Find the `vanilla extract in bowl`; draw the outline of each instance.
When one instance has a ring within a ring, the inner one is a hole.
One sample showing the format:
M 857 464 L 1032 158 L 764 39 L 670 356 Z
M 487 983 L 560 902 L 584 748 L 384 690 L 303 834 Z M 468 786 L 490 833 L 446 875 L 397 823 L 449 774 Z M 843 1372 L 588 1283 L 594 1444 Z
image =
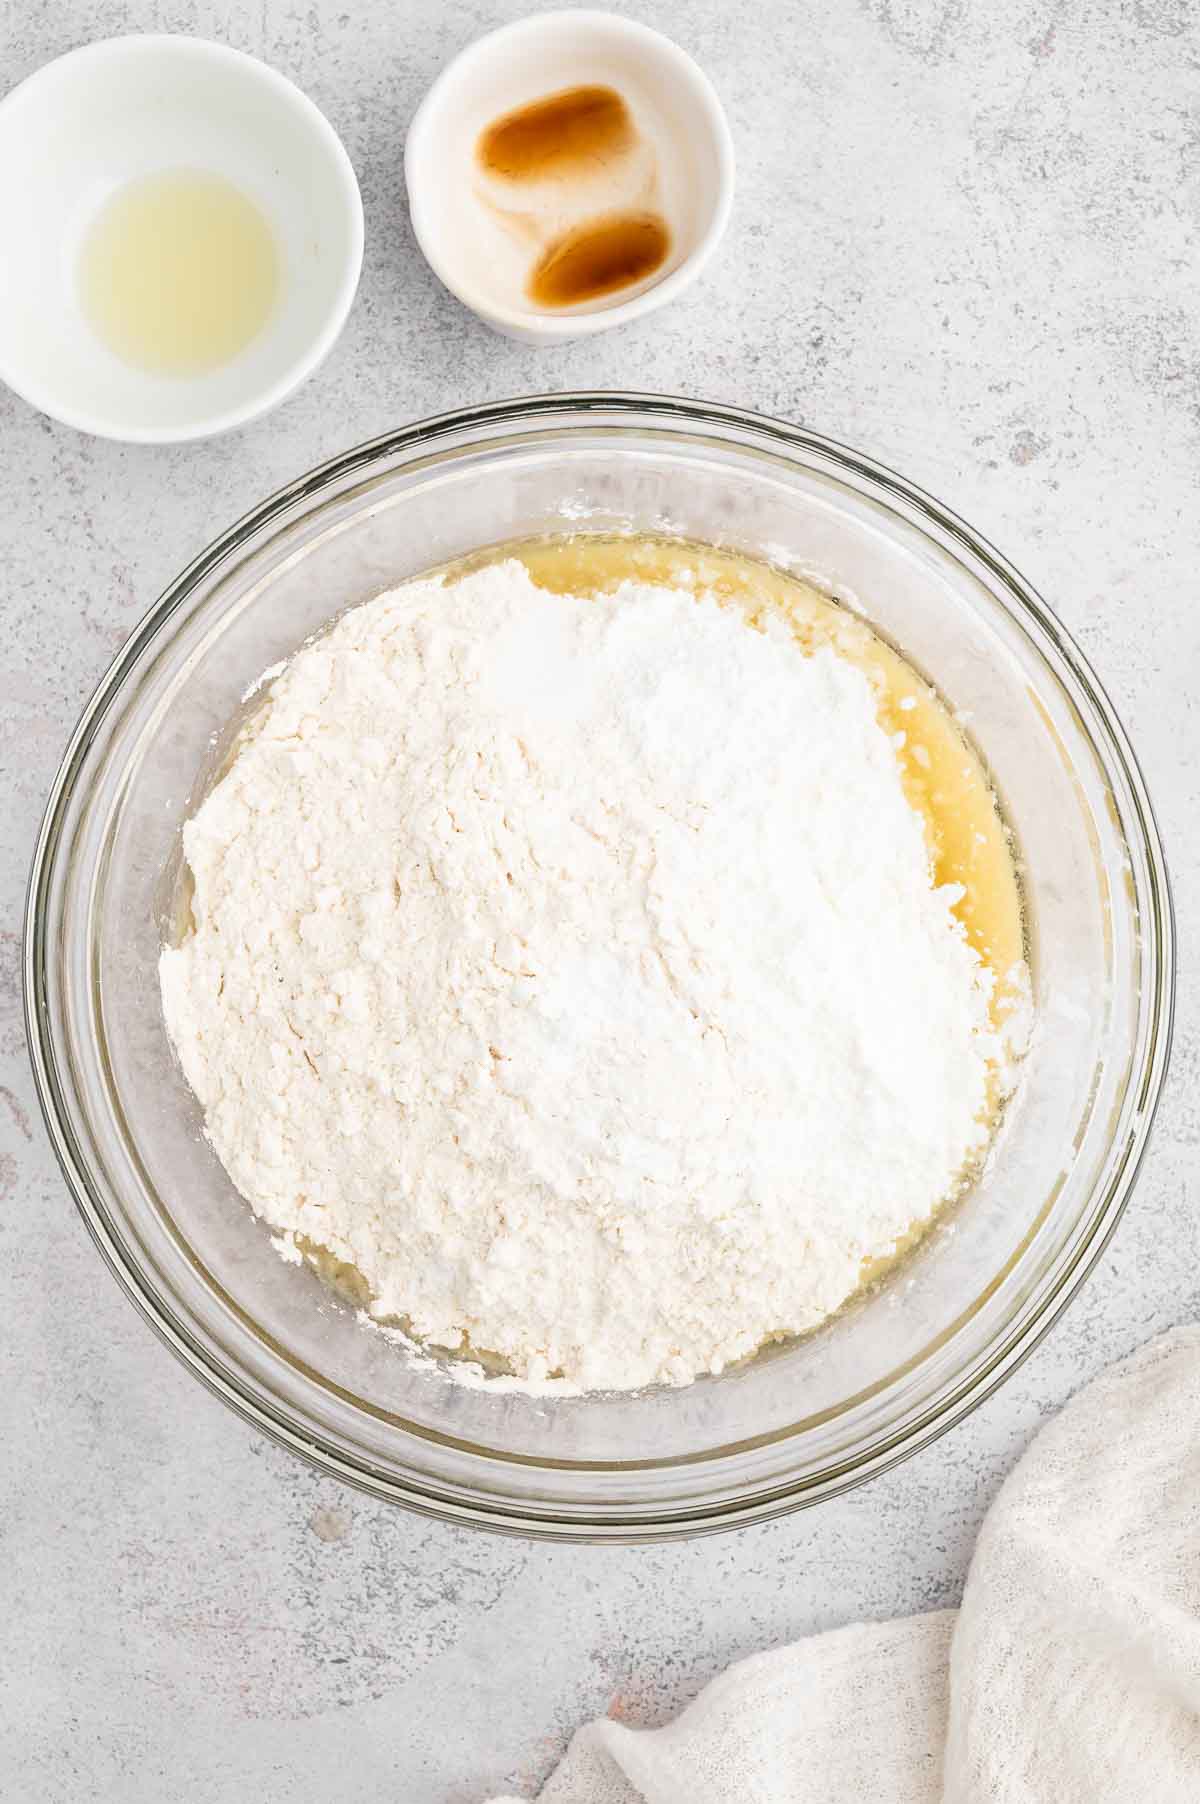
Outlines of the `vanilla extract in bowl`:
M 639 133 L 627 102 L 613 87 L 582 84 L 547 95 L 500 116 L 480 133 L 476 147 L 476 163 L 494 191 L 504 195 L 496 207 L 531 247 L 535 257 L 523 289 L 529 301 L 548 310 L 582 307 L 646 282 L 667 262 L 672 246 L 671 229 L 654 204 L 659 186 L 657 156 Z
M 547 96 L 502 115 L 480 135 L 477 154 L 482 170 L 503 180 L 530 182 L 587 172 L 599 162 L 627 153 L 638 138 L 631 113 L 624 99 L 613 88 L 602 86 L 576 86 Z
M 670 234 L 664 221 L 657 214 L 637 212 L 613 215 L 585 222 L 551 244 L 535 267 L 527 285 L 527 294 L 536 304 L 550 308 L 576 305 L 601 298 L 647 279 L 664 263 L 670 248 Z

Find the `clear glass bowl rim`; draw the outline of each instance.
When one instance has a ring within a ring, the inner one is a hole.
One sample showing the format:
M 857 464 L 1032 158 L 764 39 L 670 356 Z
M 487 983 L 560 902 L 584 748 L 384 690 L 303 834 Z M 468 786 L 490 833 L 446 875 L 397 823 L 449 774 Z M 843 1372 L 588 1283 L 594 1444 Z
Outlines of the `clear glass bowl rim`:
M 1174 1014 L 1175 934 L 1170 884 L 1159 830 L 1138 762 L 1103 687 L 1047 605 L 1003 555 L 949 509 L 891 469 L 823 434 L 744 409 L 679 397 L 623 391 L 576 391 L 514 398 L 441 413 L 364 442 L 326 461 L 280 489 L 211 542 L 159 597 L 121 647 L 80 716 L 50 790 L 31 865 L 23 938 L 25 1017 L 35 1084 L 52 1145 L 72 1195 L 106 1263 L 155 1332 L 207 1387 L 259 1431 L 345 1482 L 433 1517 L 548 1540 L 636 1541 L 681 1538 L 777 1516 L 836 1495 L 893 1466 L 950 1429 L 986 1399 L 1037 1346 L 1103 1254 L 1131 1193 L 1144 1156 L 1168 1063 Z M 1154 993 L 1133 1058 L 1129 1089 L 1138 1100 L 1135 1132 L 1112 1154 L 1098 1206 L 1032 1308 L 1021 1310 L 1007 1332 L 974 1366 L 876 1444 L 819 1481 L 713 1504 L 709 1510 L 660 1520 L 523 1513 L 520 1507 L 479 1506 L 459 1490 L 442 1492 L 388 1478 L 302 1433 L 200 1345 L 145 1280 L 78 1155 L 60 1093 L 47 991 L 47 889 L 68 805 L 89 747 L 140 653 L 213 570 L 291 508 L 370 470 L 380 459 L 420 455 L 447 439 L 466 452 L 478 441 L 462 434 L 584 420 L 593 414 L 669 428 L 738 435 L 779 456 L 806 452 L 859 479 L 958 545 L 986 570 L 1008 607 L 1043 650 L 1050 648 L 1060 678 L 1089 708 L 1089 737 L 1102 736 L 1105 761 L 1124 781 L 1148 881 L 1146 901 L 1153 934 L 1145 976 Z

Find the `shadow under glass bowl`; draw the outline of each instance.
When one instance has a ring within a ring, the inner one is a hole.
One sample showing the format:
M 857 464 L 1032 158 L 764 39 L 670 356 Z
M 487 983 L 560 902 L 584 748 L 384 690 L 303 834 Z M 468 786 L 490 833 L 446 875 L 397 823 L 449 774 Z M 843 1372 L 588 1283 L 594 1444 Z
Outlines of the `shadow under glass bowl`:
M 1173 981 L 1171 907 L 1161 846 L 1139 771 L 1105 694 L 1053 615 L 1008 564 L 952 514 L 892 473 L 818 435 L 735 410 L 659 397 L 581 394 L 488 405 L 409 427 L 339 457 L 282 491 L 219 539 L 168 590 L 121 651 L 79 724 L 51 794 L 32 873 L 25 953 L 27 1012 L 37 1082 L 54 1145 L 75 1197 L 108 1263 L 162 1337 L 208 1385 L 258 1428 L 351 1484 L 437 1516 L 546 1538 L 624 1540 L 683 1536 L 767 1517 L 833 1495 L 912 1453 L 979 1403 L 1044 1333 L 1105 1246 L 1138 1168 L 1167 1062 Z M 889 1279 L 805 1339 L 773 1348 L 742 1368 L 677 1389 L 550 1400 L 459 1385 L 370 1330 L 311 1271 L 283 1263 L 202 1137 L 199 1111 L 165 1040 L 155 964 L 170 921 L 181 825 L 210 782 L 249 684 L 340 611 L 405 578 L 494 543 L 573 530 L 670 533 L 769 558 L 856 602 L 964 715 L 987 764 L 1023 857 L 1039 1031 L 983 1178 Z

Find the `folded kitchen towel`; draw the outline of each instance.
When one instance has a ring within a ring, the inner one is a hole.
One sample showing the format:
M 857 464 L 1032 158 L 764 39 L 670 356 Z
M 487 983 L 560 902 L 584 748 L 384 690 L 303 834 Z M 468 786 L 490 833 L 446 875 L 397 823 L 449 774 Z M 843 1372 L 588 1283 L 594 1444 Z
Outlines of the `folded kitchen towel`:
M 874 1799 L 899 1804 L 1200 1804 L 1200 1327 L 1164 1335 L 1093 1382 L 1038 1436 L 1002 1489 L 982 1528 L 960 1609 L 883 1624 L 855 1625 L 742 1661 L 717 1678 L 675 1722 L 657 1730 L 639 1732 L 605 1718 L 578 1731 L 539 1804 L 840 1804 Z

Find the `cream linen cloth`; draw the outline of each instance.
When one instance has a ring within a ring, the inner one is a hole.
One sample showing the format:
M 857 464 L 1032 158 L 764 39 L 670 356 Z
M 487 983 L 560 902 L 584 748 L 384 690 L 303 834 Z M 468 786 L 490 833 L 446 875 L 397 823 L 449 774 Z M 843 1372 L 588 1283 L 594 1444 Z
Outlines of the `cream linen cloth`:
M 1200 1328 L 1187 1328 L 1161 1337 L 1090 1385 L 1038 1436 L 1002 1489 L 982 1528 L 959 1611 L 850 1627 L 744 1660 L 716 1679 L 676 1721 L 660 1730 L 638 1731 L 605 1719 L 581 1728 L 539 1799 L 544 1804 L 907 1804 L 1200 1804 Z

